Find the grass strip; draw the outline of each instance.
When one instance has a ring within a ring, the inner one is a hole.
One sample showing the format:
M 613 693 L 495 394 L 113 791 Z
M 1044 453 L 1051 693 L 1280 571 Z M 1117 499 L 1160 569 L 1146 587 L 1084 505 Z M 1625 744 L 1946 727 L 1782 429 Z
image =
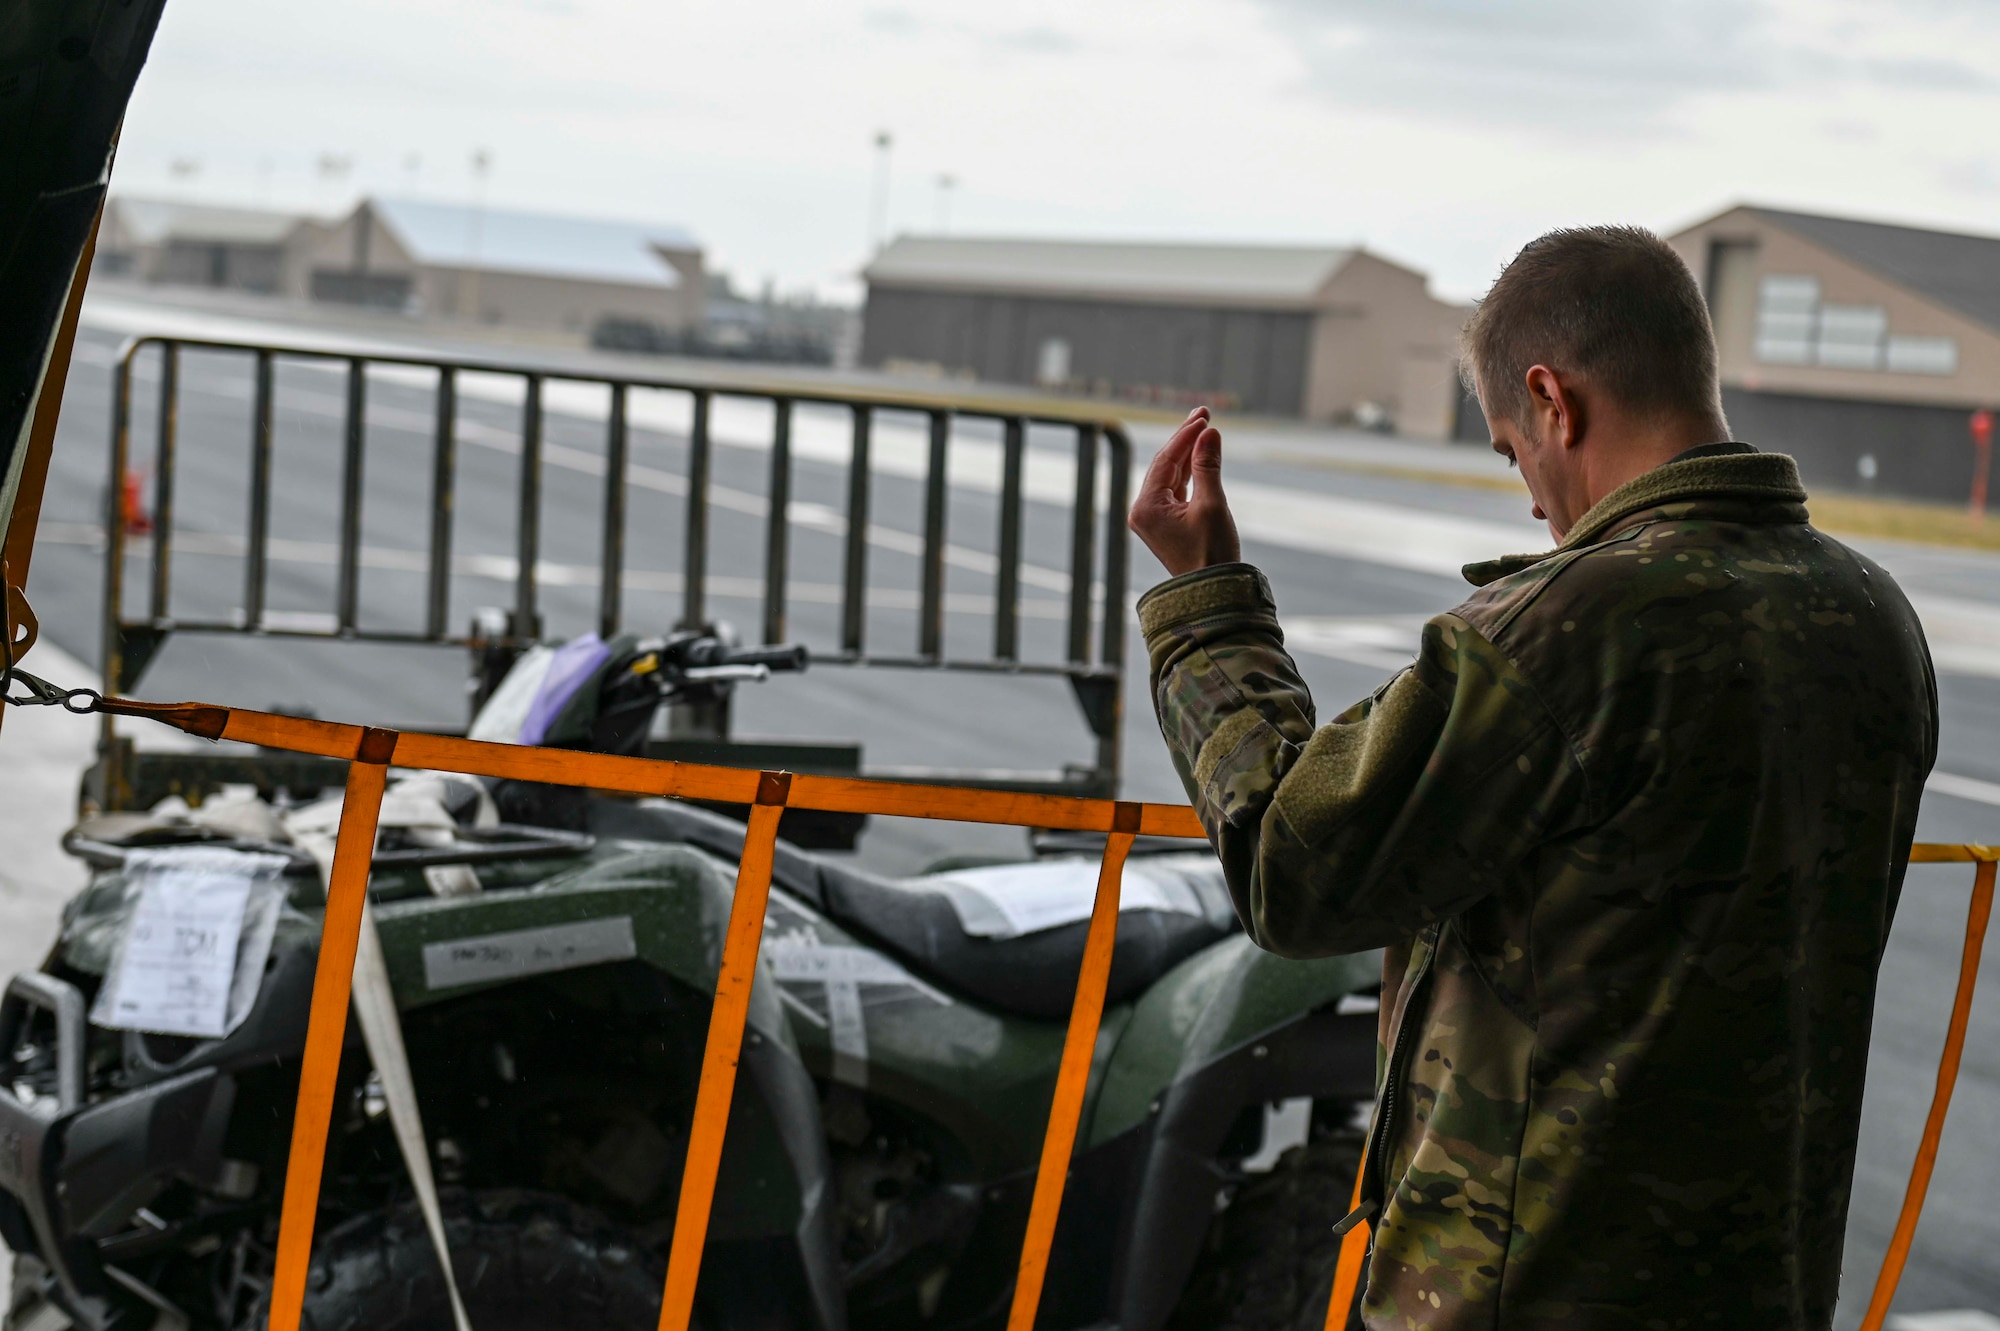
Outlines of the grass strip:
M 2000 513 L 1984 521 L 1973 516 L 1965 505 L 1818 492 L 1807 503 L 1814 523 L 1827 532 L 1841 536 L 1872 537 L 1945 547 L 2000 551 Z M 1487 475 L 1411 465 L 1374 463 L 1299 452 L 1271 452 L 1264 455 L 1268 460 L 1403 480 L 1525 495 L 1526 487 L 1517 475 Z
M 2000 514 L 1984 520 L 1974 517 L 1966 506 L 1821 493 L 1813 496 L 1807 503 L 1815 524 L 1833 534 L 1880 538 L 1949 547 L 2000 551 Z

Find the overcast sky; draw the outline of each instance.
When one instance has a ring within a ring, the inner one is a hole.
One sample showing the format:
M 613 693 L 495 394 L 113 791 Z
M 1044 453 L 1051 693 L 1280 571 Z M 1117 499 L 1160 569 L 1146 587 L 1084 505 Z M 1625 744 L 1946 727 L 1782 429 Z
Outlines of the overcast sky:
M 940 173 L 954 176 L 947 228 L 959 234 L 1361 243 L 1430 273 L 1440 295 L 1473 297 L 1522 242 L 1551 225 L 1618 220 L 1671 230 L 1739 200 L 2000 233 L 2000 0 L 1514 0 L 1009 0 L 1003 4 L 873 0 L 316 0 L 171 0 L 129 116 L 114 186 L 129 192 L 335 210 L 364 190 L 468 201 L 475 149 L 491 150 L 490 203 L 682 224 L 743 284 L 851 295 L 868 250 L 875 133 L 892 133 L 891 230 L 937 229 Z M 352 161 L 344 177 L 319 172 L 326 154 Z

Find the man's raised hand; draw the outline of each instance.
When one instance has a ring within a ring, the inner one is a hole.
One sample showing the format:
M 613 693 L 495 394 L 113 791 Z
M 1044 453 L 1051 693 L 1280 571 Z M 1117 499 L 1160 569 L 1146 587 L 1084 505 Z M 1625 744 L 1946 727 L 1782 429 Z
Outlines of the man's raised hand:
M 1207 407 L 1196 407 L 1152 461 L 1130 511 L 1129 524 L 1172 576 L 1217 564 L 1235 562 L 1241 559 L 1240 541 L 1221 484 L 1221 434 L 1210 423 Z

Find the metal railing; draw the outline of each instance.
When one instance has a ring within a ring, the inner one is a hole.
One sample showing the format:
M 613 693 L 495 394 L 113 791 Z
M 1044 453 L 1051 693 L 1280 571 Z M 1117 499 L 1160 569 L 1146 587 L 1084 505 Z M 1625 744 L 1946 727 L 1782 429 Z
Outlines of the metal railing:
M 546 388 L 556 383 L 599 386 L 607 391 L 596 628 L 607 639 L 623 626 L 632 435 L 631 394 L 644 390 L 685 396 L 689 405 L 681 537 L 681 603 L 677 627 L 699 629 L 708 623 L 714 407 L 728 398 L 767 403 L 771 414 L 761 578 L 761 636 L 772 644 L 786 638 L 796 411 L 800 406 L 845 409 L 849 422 L 836 649 L 813 655 L 815 663 L 1056 676 L 1069 679 L 1096 745 L 1095 769 L 1058 787 L 1099 796 L 1116 793 L 1128 561 L 1122 514 L 1130 496 L 1131 447 L 1119 421 L 1051 404 L 819 386 L 708 382 L 467 359 L 145 335 L 127 342 L 116 360 L 107 506 L 102 637 L 104 676 L 111 690 L 130 692 L 170 634 L 222 634 L 453 646 L 493 643 L 451 630 L 462 375 L 496 376 L 521 383 L 512 605 L 501 646 L 523 648 L 539 635 Z M 171 612 L 184 353 L 191 351 L 248 358 L 251 392 L 241 613 L 228 619 L 177 619 Z M 279 364 L 297 362 L 345 369 L 340 431 L 339 505 L 331 622 L 326 628 L 274 621 L 267 605 Z M 421 629 L 370 627 L 361 616 L 362 528 L 370 369 L 378 366 L 435 375 Z M 927 426 L 928 452 L 923 476 L 915 641 L 910 652 L 881 651 L 868 638 L 872 463 L 876 426 L 884 414 L 919 416 Z M 1000 456 L 989 655 L 945 654 L 948 475 L 954 421 L 997 422 Z M 1072 435 L 1076 471 L 1069 518 L 1067 607 L 1061 660 L 1024 660 L 1021 635 L 1026 465 L 1030 427 L 1055 427 Z M 148 347 L 159 351 L 158 401 L 151 487 L 152 534 L 145 614 L 128 613 L 123 483 L 132 466 L 135 362 Z

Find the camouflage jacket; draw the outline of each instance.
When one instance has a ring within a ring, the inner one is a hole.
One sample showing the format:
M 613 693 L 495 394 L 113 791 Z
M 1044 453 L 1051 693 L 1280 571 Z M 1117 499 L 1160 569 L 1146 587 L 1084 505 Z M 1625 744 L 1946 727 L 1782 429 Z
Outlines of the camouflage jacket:
M 1216 566 L 1163 583 L 1140 601 L 1158 713 L 1174 761 L 1222 859 L 1244 926 L 1263 947 L 1298 958 L 1385 947 L 1382 1082 L 1365 1188 L 1378 1208 L 1362 1315 L 1369 1328 L 1826 1328 L 1833 1315 L 1878 965 L 1897 899 L 1936 738 L 1935 682 L 1917 618 L 1884 570 L 1811 527 L 1794 463 L 1778 454 L 1678 459 L 1623 486 L 1589 511 L 1557 551 L 1470 566 L 1471 599 L 1428 622 L 1415 664 L 1323 728 L 1283 641 L 1268 582 L 1249 564 Z

